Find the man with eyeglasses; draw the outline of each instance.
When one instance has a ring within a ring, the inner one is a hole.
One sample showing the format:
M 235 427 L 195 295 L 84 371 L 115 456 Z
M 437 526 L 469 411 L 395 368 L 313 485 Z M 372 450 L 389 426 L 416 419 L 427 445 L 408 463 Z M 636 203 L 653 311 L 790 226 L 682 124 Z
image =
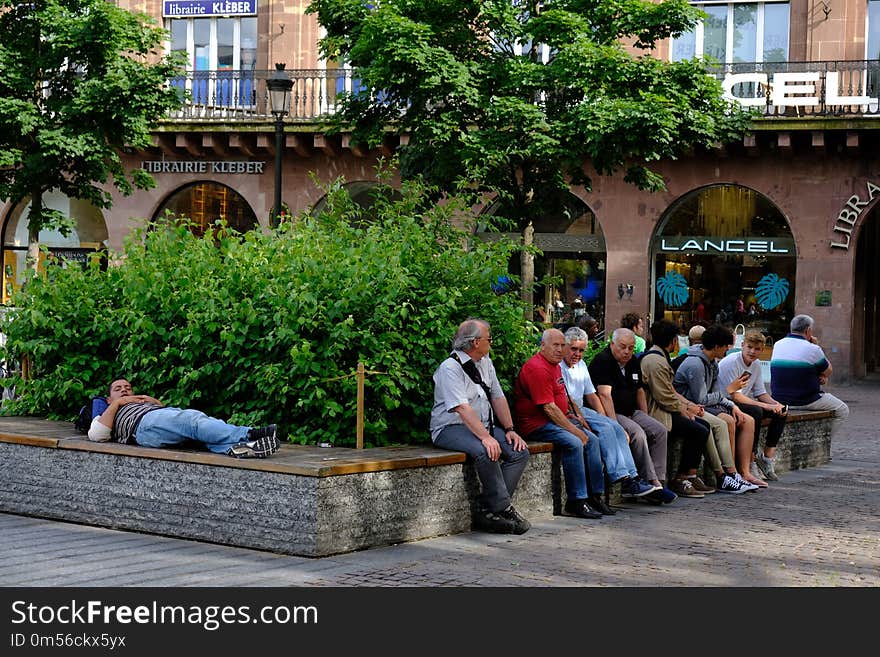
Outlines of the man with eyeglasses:
M 607 417 L 590 378 L 589 371 L 583 360 L 589 334 L 577 327 L 571 327 L 565 333 L 566 347 L 561 368 L 566 388 L 572 401 L 580 412 L 583 422 L 597 437 L 608 480 L 621 483 L 621 495 L 625 498 L 637 498 L 650 495 L 655 500 L 670 502 L 676 498 L 675 494 L 659 485 L 650 484 L 640 478 L 632 456 L 626 431 L 615 419 Z M 600 511 L 606 505 L 599 500 Z
M 524 534 L 531 525 L 511 504 L 511 499 L 529 459 L 529 452 L 526 444 L 514 428 L 511 412 L 488 354 L 492 343 L 489 324 L 481 319 L 468 319 L 460 325 L 453 340 L 451 353 L 434 372 L 434 402 L 430 423 L 431 438 L 435 446 L 444 449 L 463 452 L 472 458 L 482 490 L 473 524 L 476 529 L 497 533 Z

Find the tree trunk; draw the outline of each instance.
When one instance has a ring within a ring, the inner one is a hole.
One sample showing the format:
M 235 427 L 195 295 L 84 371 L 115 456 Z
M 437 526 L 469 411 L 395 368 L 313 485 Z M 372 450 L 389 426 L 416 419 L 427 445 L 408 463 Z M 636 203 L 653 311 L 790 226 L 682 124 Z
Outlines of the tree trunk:
M 35 272 L 38 270 L 40 249 L 39 234 L 43 221 L 42 191 L 37 188 L 32 193 L 30 208 L 28 219 L 28 252 L 26 260 L 26 267 L 32 268 Z
M 534 294 L 533 290 L 534 284 L 534 255 L 529 251 L 523 250 L 520 255 L 521 265 L 521 298 L 527 305 L 524 314 L 526 320 L 532 320 L 534 315 Z M 530 220 L 522 232 L 523 245 L 529 247 L 533 246 L 534 242 L 534 226 Z

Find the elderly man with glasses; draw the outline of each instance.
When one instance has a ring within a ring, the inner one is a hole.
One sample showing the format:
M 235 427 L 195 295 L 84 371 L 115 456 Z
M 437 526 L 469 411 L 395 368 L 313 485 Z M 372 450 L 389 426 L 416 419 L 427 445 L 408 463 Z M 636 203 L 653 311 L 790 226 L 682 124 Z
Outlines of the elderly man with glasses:
M 658 481 L 649 483 L 640 478 L 629 444 L 629 438 L 626 431 L 617 420 L 607 415 L 590 377 L 589 369 L 583 359 L 589 335 L 579 327 L 573 327 L 564 332 L 567 347 L 563 357 L 562 372 L 566 387 L 573 401 L 578 407 L 589 426 L 597 436 L 608 479 L 619 480 L 626 475 L 621 482 L 621 495 L 626 498 L 644 497 L 653 503 L 670 503 L 678 497 Z
M 479 319 L 468 319 L 460 325 L 453 340 L 451 353 L 432 374 L 435 385 L 434 400 L 430 423 L 431 438 L 435 446 L 443 449 L 464 452 L 473 459 L 482 490 L 473 527 L 489 532 L 523 534 L 530 528 L 530 523 L 511 505 L 511 498 L 530 457 L 527 445 L 514 429 L 511 411 L 500 385 L 492 362 L 488 355 L 492 342 L 489 323 Z

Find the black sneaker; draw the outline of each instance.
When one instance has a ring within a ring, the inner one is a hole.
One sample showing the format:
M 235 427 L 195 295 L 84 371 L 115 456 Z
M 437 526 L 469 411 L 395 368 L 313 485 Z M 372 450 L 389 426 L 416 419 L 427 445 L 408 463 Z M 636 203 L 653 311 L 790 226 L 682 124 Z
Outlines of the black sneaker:
M 602 514 L 596 511 L 588 504 L 587 500 L 581 499 L 567 501 L 564 506 L 564 510 L 563 514 L 565 515 L 587 519 L 598 519 L 602 517 Z
M 530 522 L 525 518 L 511 505 L 506 509 L 496 514 L 504 518 L 514 521 L 514 534 L 525 534 L 530 528 Z
M 237 444 L 229 449 L 228 454 L 237 458 L 266 458 L 276 452 L 279 448 L 279 444 L 277 438 L 277 426 L 273 424 L 263 427 L 249 429 L 247 436 L 247 441 Z
M 473 529 L 495 533 L 506 534 L 516 533 L 516 523 L 512 518 L 501 515 L 506 512 L 493 512 L 486 510 L 480 510 L 475 515 L 473 521 Z
M 616 511 L 607 504 L 605 502 L 599 494 L 589 497 L 588 502 L 591 508 L 603 515 L 615 515 Z

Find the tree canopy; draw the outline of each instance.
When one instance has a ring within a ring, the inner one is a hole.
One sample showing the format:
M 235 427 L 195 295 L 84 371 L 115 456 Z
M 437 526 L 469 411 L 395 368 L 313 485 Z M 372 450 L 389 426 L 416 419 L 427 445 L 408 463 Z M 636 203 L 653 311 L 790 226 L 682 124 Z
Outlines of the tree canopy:
M 735 138 L 748 127 L 748 114 L 723 100 L 720 83 L 708 74 L 703 59 L 669 63 L 650 56 L 658 41 L 691 30 L 703 13 L 681 0 L 452 0 L 313 0 L 309 9 L 327 30 L 321 45 L 323 56 L 348 63 L 361 83 L 339 100 L 335 128 L 354 131 L 354 139 L 376 146 L 390 130 L 409 134 L 409 142 L 400 150 L 401 172 L 405 178 L 420 175 L 444 189 L 459 188 L 500 193 L 506 215 L 523 228 L 573 184 L 590 188 L 592 180 L 584 168 L 585 161 L 601 176 L 623 171 L 627 181 L 645 190 L 663 189 L 663 178 L 651 168 L 653 163 Z
M 328 32 L 321 45 L 324 56 L 347 61 L 362 84 L 341 100 L 337 126 L 354 126 L 357 138 L 376 145 L 390 126 L 411 136 L 401 154 L 403 175 L 423 174 L 446 188 L 463 183 L 512 194 L 514 203 L 524 210 L 545 187 L 561 188 L 569 183 L 589 187 L 591 180 L 582 168 L 585 158 L 602 176 L 624 169 L 627 180 L 643 189 L 662 190 L 664 182 L 649 166 L 661 158 L 676 158 L 698 146 L 709 146 L 737 135 L 747 128 L 748 115 L 722 99 L 720 84 L 706 72 L 706 61 L 663 62 L 649 54 L 660 40 L 691 30 L 702 13 L 684 0 L 544 0 L 386 0 L 370 4 L 359 0 L 314 0 L 310 8 Z M 633 54 L 623 43 L 644 54 Z
M 69 197 L 86 200 L 101 208 L 110 207 L 112 199 L 108 181 L 124 194 L 153 185 L 151 177 L 144 171 L 125 172 L 119 155 L 122 148 L 148 146 L 150 126 L 181 102 L 178 93 L 168 82 L 179 71 L 174 59 L 162 55 L 163 32 L 148 16 L 123 10 L 104 0 L 0 0 L 0 151 L 0 198 L 15 203 L 30 197 L 29 234 L 29 258 L 35 262 L 38 233 L 43 228 L 71 229 L 70 219 L 42 206 L 42 194 L 56 188 Z

